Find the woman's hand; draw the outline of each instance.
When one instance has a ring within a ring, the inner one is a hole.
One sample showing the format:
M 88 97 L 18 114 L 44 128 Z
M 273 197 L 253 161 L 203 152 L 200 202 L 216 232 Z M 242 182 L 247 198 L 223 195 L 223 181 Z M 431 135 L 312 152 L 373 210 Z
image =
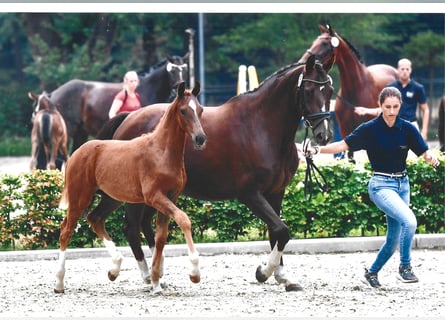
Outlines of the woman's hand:
M 423 158 L 424 158 L 426 162 L 430 163 L 433 167 L 437 167 L 439 165 L 439 161 L 430 150 L 427 150 L 427 151 L 423 153 Z

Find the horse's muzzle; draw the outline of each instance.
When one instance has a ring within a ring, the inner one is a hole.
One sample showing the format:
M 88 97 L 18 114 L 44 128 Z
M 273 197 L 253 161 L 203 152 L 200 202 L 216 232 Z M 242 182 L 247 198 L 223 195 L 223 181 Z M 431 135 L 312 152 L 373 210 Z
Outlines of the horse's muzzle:
M 207 139 L 205 134 L 199 134 L 193 137 L 193 139 L 194 145 L 196 150 L 201 150 L 205 147 L 206 141 Z

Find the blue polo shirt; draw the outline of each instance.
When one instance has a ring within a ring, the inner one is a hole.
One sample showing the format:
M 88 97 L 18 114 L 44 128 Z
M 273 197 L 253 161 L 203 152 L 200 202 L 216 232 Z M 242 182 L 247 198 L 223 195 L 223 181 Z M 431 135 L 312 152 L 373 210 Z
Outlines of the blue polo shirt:
M 382 172 L 391 173 L 401 172 L 406 169 L 406 158 L 410 149 L 419 156 L 428 150 L 428 145 L 421 136 L 418 130 L 409 122 L 398 116 L 393 127 L 389 127 L 384 120 L 382 113 L 378 117 L 362 124 L 346 137 L 345 140 L 351 151 L 366 150 L 370 162 L 373 170 Z
M 401 109 L 399 115 L 401 118 L 411 122 L 416 121 L 416 115 L 417 107 L 418 103 L 422 104 L 427 102 L 425 91 L 423 85 L 411 79 L 407 86 L 403 87 L 399 80 L 394 81 L 388 84 L 387 87 L 395 87 L 401 92 L 402 98 L 402 104 Z

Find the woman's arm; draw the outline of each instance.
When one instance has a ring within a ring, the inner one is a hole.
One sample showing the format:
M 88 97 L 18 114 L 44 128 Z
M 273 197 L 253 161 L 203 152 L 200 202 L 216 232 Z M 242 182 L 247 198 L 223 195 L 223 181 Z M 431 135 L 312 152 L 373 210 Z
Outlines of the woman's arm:
M 330 154 L 339 153 L 348 150 L 349 148 L 345 141 L 344 140 L 332 143 L 325 146 L 317 146 L 313 147 L 308 150 L 309 153 L 314 155 L 320 153 L 325 153 Z
M 118 99 L 114 99 L 111 107 L 109 111 L 109 117 L 110 119 L 114 117 L 122 106 L 124 102 Z

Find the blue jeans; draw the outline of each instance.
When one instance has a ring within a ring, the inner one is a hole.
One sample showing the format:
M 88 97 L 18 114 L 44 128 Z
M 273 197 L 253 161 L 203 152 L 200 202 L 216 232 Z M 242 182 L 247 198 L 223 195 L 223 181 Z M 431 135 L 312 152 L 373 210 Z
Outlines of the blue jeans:
M 369 181 L 368 188 L 370 198 L 376 205 L 381 210 L 386 214 L 387 230 L 386 241 L 380 249 L 376 259 L 368 271 L 378 273 L 384 265 L 391 257 L 400 243 L 400 265 L 409 265 L 411 261 L 411 248 L 417 225 L 417 221 L 415 215 L 409 207 L 410 197 L 410 186 L 408 176 L 401 178 L 392 178 L 383 176 L 373 175 Z

